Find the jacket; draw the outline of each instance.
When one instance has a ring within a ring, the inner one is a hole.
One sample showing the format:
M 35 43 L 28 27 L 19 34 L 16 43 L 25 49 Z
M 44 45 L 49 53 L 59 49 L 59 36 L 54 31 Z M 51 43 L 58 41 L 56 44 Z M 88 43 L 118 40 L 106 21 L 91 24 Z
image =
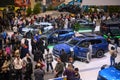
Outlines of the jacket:
M 34 72 L 35 80 L 44 80 L 44 75 L 45 73 L 42 69 L 38 68 L 39 69 L 35 69 Z

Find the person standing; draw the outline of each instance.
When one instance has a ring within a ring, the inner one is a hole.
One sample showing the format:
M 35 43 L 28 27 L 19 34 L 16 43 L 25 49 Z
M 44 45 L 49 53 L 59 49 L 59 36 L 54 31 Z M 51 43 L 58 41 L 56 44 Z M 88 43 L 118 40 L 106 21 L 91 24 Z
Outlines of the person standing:
M 9 76 L 10 78 L 9 73 L 9 69 L 10 61 L 10 57 L 5 50 L 3 53 L 3 57 L 4 61 L 2 67 L 1 68 L 2 76 L 2 80 L 9 80 Z
M 27 46 L 24 44 L 23 43 L 21 49 L 20 53 L 20 57 L 21 59 L 25 57 L 28 52 L 29 54 L 29 51 L 28 46 Z
M 13 32 L 16 33 L 18 32 L 18 28 L 15 24 L 13 27 Z
M 35 52 L 37 46 L 36 45 L 37 41 L 33 39 L 35 38 L 32 37 L 31 41 L 32 53 L 34 56 Z
M 67 80 L 74 80 L 74 76 L 75 74 L 74 70 L 73 65 L 69 63 L 68 66 L 63 73 L 64 76 L 67 76 Z
M 81 80 L 79 72 L 79 69 L 77 68 L 74 69 L 75 75 L 74 80 Z
M 89 53 L 92 54 L 92 45 L 90 41 L 89 46 Z
M 27 58 L 27 63 L 25 67 L 26 67 L 25 78 L 25 80 L 32 80 L 33 67 L 32 60 L 29 58 Z
M 22 80 L 22 70 L 23 62 L 19 55 L 17 55 L 13 62 L 14 68 L 16 72 L 15 74 L 16 74 L 15 80 L 20 80 L 18 79 Z
M 42 39 L 40 38 L 37 43 L 37 47 L 39 51 L 40 49 L 41 53 L 41 58 L 44 62 L 44 57 L 43 56 L 44 52 L 44 48 L 43 43 L 44 43 Z
M 34 71 L 35 80 L 44 80 L 44 75 L 45 73 L 41 66 L 42 65 L 38 63 L 36 66 L 36 69 Z
M 64 67 L 66 68 L 66 63 L 68 60 L 67 54 L 65 52 L 63 48 L 61 51 L 61 53 L 60 58 L 63 63 L 64 63 Z
M 89 53 L 87 55 L 87 61 L 90 61 L 91 59 L 93 50 L 91 49 L 93 49 L 92 46 L 91 42 L 90 41 L 89 45 L 88 49 L 89 47 Z
M 109 50 L 110 56 L 110 66 L 113 66 L 115 63 L 115 59 L 117 56 L 117 54 L 114 46 L 111 46 L 111 49 Z
M 25 36 L 25 40 L 24 44 L 29 48 L 29 42 Z
M 47 49 L 47 54 L 45 55 L 45 59 L 47 66 L 47 72 L 49 72 L 49 65 L 51 68 L 53 72 L 53 67 L 52 63 L 53 61 L 53 57 L 51 53 L 50 54 L 49 49 Z
M 4 40 L 4 44 L 6 44 L 6 40 L 8 35 L 5 29 L 4 32 L 3 31 L 2 36 Z
M 64 70 L 64 65 L 59 56 L 58 58 L 57 56 L 56 61 L 57 59 L 57 63 L 54 70 L 55 77 L 54 75 L 55 78 L 60 77 L 62 77 L 62 74 Z

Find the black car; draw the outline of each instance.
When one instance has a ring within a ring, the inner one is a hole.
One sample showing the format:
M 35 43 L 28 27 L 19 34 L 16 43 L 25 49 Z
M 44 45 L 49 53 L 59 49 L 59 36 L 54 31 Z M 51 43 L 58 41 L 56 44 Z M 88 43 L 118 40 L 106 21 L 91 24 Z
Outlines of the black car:
M 67 4 L 69 5 L 61 6 L 58 8 L 58 11 L 62 12 L 63 11 L 73 13 L 75 14 L 80 13 L 81 9 L 80 6 L 76 5 L 71 5 Z

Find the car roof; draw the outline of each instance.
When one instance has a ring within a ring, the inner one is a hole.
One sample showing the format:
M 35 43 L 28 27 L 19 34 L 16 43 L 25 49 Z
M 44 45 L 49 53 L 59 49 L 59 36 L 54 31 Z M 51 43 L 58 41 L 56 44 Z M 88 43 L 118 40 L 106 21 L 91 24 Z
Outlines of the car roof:
M 58 30 L 54 30 L 57 31 L 74 31 L 71 29 L 56 29 Z
M 92 22 L 86 19 L 77 19 L 77 21 L 81 21 L 90 22 Z
M 38 25 L 47 25 L 51 26 L 52 24 L 53 23 L 45 22 L 36 22 L 33 24 Z
M 96 39 L 105 39 L 103 37 L 95 34 L 89 33 L 79 33 L 82 35 L 75 37 L 74 38 L 74 39 L 81 40 L 90 40 L 93 39 L 91 40 Z
M 105 20 L 105 21 L 101 23 L 107 25 L 111 25 L 120 24 L 120 19 L 116 18 L 114 19 Z

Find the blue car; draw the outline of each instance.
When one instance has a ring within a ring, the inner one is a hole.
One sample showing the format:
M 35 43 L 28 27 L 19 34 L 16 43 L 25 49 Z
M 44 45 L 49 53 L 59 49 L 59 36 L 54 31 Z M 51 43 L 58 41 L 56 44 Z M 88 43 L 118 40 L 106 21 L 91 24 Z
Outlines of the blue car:
M 48 43 L 57 43 L 61 42 L 66 41 L 74 36 L 74 31 L 70 29 L 63 29 L 61 30 L 50 30 L 42 34 L 41 37 L 42 38 L 46 39 Z
M 102 67 L 100 71 L 99 72 L 97 79 L 98 80 L 120 80 L 120 63 L 115 66 L 112 66 L 105 68 Z
M 55 45 L 53 49 L 53 53 L 55 56 L 59 56 L 60 54 L 60 52 L 63 48 L 67 55 L 70 56 L 71 51 L 74 52 L 74 58 L 81 58 L 85 59 L 89 62 L 91 58 L 91 57 L 93 55 L 99 58 L 104 56 L 104 53 L 108 51 L 108 44 L 106 40 L 106 39 L 101 36 L 100 36 L 93 34 L 87 33 L 89 34 L 83 34 L 82 36 L 78 36 L 71 39 L 64 43 Z M 89 50 L 88 46 L 89 48 L 89 43 L 93 44 L 92 45 L 92 49 L 93 49 L 92 55 L 88 52 L 90 51 Z

